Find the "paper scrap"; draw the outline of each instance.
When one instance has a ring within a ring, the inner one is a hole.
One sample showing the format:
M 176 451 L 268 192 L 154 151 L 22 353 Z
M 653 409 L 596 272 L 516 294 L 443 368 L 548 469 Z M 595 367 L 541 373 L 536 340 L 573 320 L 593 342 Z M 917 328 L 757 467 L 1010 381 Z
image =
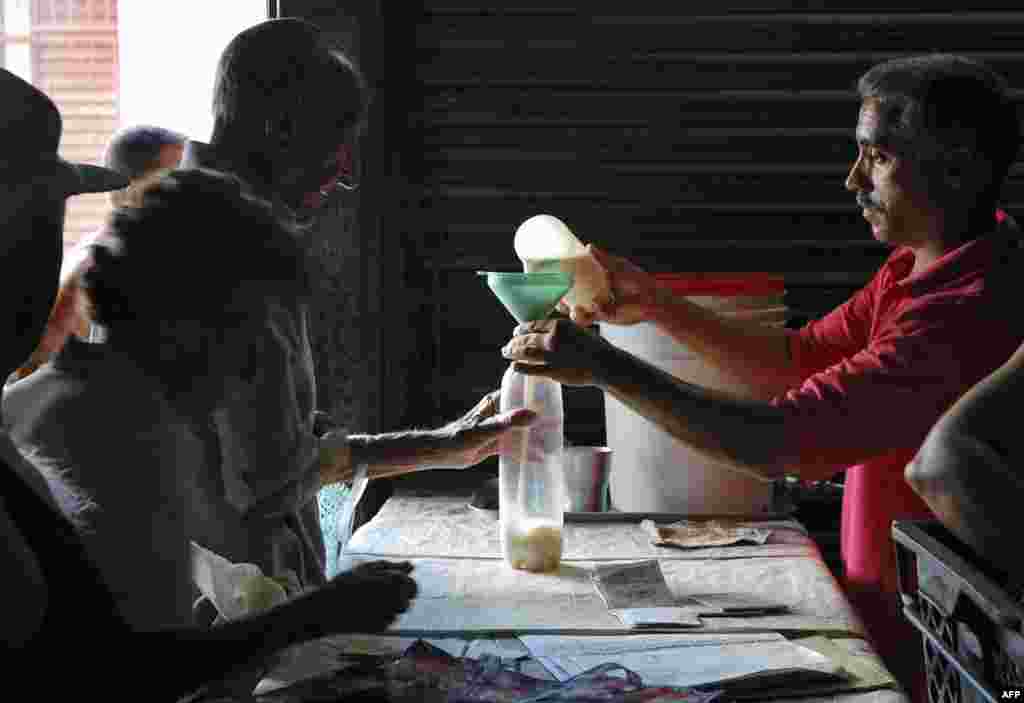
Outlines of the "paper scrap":
M 658 560 L 645 560 L 626 564 L 603 565 L 595 567 L 591 573 L 591 578 L 598 592 L 610 610 L 630 608 L 654 608 L 698 606 L 698 602 L 687 599 L 677 599 L 669 589 Z
M 628 627 L 635 628 L 668 627 L 700 627 L 702 623 L 696 609 L 701 606 L 696 600 L 676 598 L 669 589 L 657 560 L 648 560 L 640 562 L 598 566 L 590 574 L 596 589 L 611 613 Z
M 750 542 L 761 545 L 766 542 L 772 531 L 768 529 L 742 526 L 717 520 L 697 521 L 681 521 L 665 526 L 658 526 L 651 520 L 643 520 L 640 526 L 650 537 L 655 546 L 670 546 L 684 548 L 698 548 L 729 545 Z

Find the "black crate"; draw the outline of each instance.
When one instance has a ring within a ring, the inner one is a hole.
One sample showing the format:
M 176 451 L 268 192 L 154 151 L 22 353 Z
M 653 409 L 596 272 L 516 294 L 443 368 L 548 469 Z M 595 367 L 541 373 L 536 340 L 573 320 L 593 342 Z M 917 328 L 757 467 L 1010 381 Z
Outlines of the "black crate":
M 933 522 L 895 522 L 891 528 L 896 548 L 899 584 L 904 616 L 922 633 L 929 703 L 1004 703 L 1008 700 L 1022 700 L 1011 692 L 1024 686 L 1024 609 L 1004 586 L 1004 580 L 997 571 L 982 564 L 973 552 L 938 523 Z

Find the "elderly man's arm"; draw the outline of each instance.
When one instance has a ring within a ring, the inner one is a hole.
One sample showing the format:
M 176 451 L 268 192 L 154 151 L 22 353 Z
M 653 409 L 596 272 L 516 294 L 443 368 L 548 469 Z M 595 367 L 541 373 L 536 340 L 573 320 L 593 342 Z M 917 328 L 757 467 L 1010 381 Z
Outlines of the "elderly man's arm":
M 383 478 L 431 468 L 463 468 L 472 466 L 497 453 L 501 437 L 514 428 L 527 426 L 536 417 L 532 411 L 520 409 L 498 414 L 498 392 L 488 394 L 462 417 L 440 428 L 429 430 L 411 430 L 373 435 L 364 434 L 348 435 L 341 431 L 329 432 L 320 439 L 320 479 L 322 485 L 351 480 L 358 465 L 366 464 L 369 478 Z
M 1024 346 L 1005 364 L 964 394 L 935 425 L 915 458 L 907 467 L 905 475 L 907 480 L 947 528 L 993 564 L 1012 565 L 1019 562 L 1019 541 L 1016 536 L 1020 507 L 1024 502 L 1024 472 L 1020 466 L 1024 451 L 1024 438 L 1019 426 L 1020 406 L 1024 399 Z

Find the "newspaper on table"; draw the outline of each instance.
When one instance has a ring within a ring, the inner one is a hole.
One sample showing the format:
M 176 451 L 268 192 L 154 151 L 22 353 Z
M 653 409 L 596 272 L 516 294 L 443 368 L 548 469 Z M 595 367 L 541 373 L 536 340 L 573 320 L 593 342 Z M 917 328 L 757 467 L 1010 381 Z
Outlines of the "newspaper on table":
M 700 627 L 699 610 L 704 606 L 696 600 L 685 598 L 676 598 L 669 589 L 658 560 L 647 560 L 628 564 L 603 565 L 595 568 L 591 575 L 594 585 L 611 613 L 629 627 Z
M 849 676 L 842 664 L 815 648 L 804 646 L 798 641 L 790 641 L 777 632 L 733 634 L 655 634 L 615 637 L 524 635 L 518 637 L 531 653 L 559 680 L 565 680 L 604 663 L 615 663 L 637 673 L 646 685 L 687 687 L 712 685 L 726 690 L 786 687 L 796 688 L 826 684 L 835 685 L 847 680 Z

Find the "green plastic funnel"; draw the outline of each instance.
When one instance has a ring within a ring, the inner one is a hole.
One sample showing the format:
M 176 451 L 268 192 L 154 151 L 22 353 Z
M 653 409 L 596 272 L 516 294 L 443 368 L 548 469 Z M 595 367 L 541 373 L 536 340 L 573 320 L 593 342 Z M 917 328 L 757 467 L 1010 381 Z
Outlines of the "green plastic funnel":
M 571 274 L 564 272 L 529 273 L 509 272 L 493 272 L 479 271 L 478 275 L 486 277 L 488 286 L 517 321 L 521 323 L 531 321 L 542 320 L 548 316 L 560 300 L 571 288 L 573 279 Z

